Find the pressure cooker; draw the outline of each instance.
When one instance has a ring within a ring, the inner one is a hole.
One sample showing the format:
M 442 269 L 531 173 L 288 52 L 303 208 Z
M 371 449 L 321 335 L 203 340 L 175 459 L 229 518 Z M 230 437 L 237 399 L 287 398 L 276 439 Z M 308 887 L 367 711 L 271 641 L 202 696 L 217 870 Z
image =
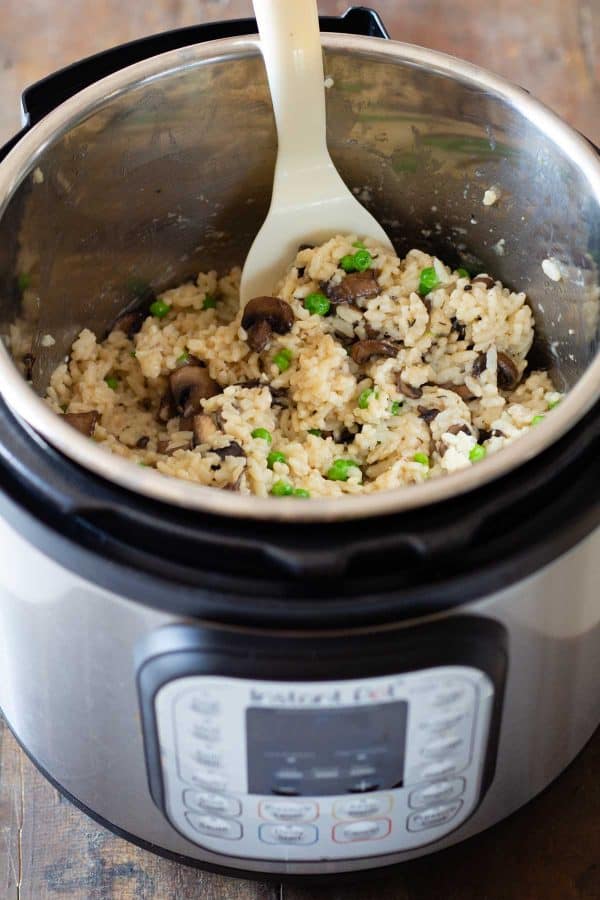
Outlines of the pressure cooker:
M 566 397 L 540 426 L 476 467 L 401 490 L 351 498 L 298 501 L 237 495 L 171 479 L 111 455 L 60 420 L 42 400 L 51 373 L 83 326 L 102 334 L 120 312 L 207 267 L 223 270 L 242 261 L 268 207 L 276 147 L 271 104 L 255 26 L 251 20 L 205 25 L 148 38 L 85 60 L 36 84 L 23 94 L 24 128 L 4 150 L 0 170 L 0 329 L 7 345 L 0 348 L 0 707 L 24 750 L 53 784 L 97 821 L 143 847 L 190 864 L 245 875 L 322 876 L 389 866 L 448 847 L 493 825 L 536 795 L 569 764 L 600 723 L 599 458 L 600 161 L 594 147 L 521 89 L 470 64 L 418 47 L 389 41 L 376 13 L 358 8 L 322 21 L 329 149 L 344 179 L 388 230 L 400 255 L 413 246 L 490 273 L 529 294 L 539 336 L 534 367 L 547 366 Z M 17 278 L 25 263 L 37 273 L 37 301 L 24 306 Z M 34 345 L 25 367 L 19 355 L 18 329 L 28 328 Z M 490 186 L 499 186 L 502 201 L 486 208 L 481 198 Z

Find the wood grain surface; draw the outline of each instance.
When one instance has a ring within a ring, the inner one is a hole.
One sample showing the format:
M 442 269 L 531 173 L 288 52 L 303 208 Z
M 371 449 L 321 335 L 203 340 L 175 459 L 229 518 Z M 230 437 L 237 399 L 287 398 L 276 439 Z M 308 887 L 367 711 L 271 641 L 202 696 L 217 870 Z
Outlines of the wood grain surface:
M 0 900 L 224 900 L 468 900 L 600 900 L 600 732 L 561 778 L 528 806 L 487 833 L 435 857 L 417 861 L 379 879 L 324 888 L 284 886 L 231 879 L 181 867 L 132 846 L 103 829 L 61 797 L 36 771 L 0 720 Z M 600 143 L 600 0 L 497 0 L 491 3 L 466 0 L 373 0 L 394 38 L 433 47 L 483 65 L 524 86 L 592 139 Z M 249 0 L 165 0 L 126 4 L 121 1 L 2 0 L 0 22 L 0 144 L 19 128 L 18 98 L 25 85 L 81 57 L 146 34 L 199 22 L 249 15 Z M 318 4 L 322 13 L 340 13 L 347 7 L 346 0 L 324 0 Z

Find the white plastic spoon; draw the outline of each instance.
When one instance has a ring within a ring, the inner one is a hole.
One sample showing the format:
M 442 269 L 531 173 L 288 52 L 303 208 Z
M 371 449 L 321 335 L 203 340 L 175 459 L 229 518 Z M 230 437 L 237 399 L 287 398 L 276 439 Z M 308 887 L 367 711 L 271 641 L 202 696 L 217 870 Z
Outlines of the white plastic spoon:
M 261 48 L 267 72 L 278 135 L 278 150 L 270 210 L 249 251 L 243 270 L 241 284 L 241 305 L 253 297 L 270 294 L 302 243 L 320 243 L 339 233 L 352 233 L 373 238 L 391 249 L 391 241 L 372 215 L 359 203 L 338 174 L 327 150 L 324 75 L 316 0 L 253 0 L 261 41 Z

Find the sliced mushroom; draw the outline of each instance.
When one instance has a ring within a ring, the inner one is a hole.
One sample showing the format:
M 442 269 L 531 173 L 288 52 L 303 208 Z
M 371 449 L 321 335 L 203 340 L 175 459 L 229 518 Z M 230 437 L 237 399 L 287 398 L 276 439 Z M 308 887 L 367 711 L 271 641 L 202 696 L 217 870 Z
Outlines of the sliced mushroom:
M 432 408 L 424 407 L 419 405 L 417 409 L 419 417 L 428 424 L 433 421 L 440 412 L 440 410 L 436 408 Z
M 146 449 L 150 440 L 149 437 L 144 435 L 139 438 L 134 446 L 138 449 Z
M 487 289 L 494 287 L 495 283 L 493 278 L 486 274 L 481 274 L 472 279 L 471 284 L 480 284 L 484 285 Z
M 445 430 L 451 434 L 456 435 L 462 432 L 470 436 L 472 433 L 471 429 L 464 423 L 460 424 L 461 423 L 452 425 Z
M 145 313 L 139 309 L 134 311 L 126 312 L 117 319 L 111 329 L 113 331 L 119 330 L 125 333 L 127 337 L 131 337 L 140 331 L 145 318 Z
M 222 448 L 211 450 L 222 460 L 228 457 L 235 457 L 246 458 L 246 454 L 242 447 L 237 442 L 233 441 L 230 444 Z
M 169 378 L 169 384 L 175 404 L 185 417 L 201 412 L 201 401 L 221 393 L 221 387 L 210 376 L 206 368 L 196 365 L 186 365 L 171 372 Z
M 475 395 L 471 391 L 466 384 L 443 383 L 438 386 L 441 388 L 452 391 L 466 401 L 473 399 Z
M 421 399 L 423 392 L 421 388 L 410 385 L 403 380 L 401 375 L 397 377 L 396 385 L 399 391 L 405 396 L 411 399 Z
M 479 353 L 472 367 L 471 372 L 474 377 L 478 377 L 486 370 L 487 366 L 487 353 Z
M 343 428 L 337 440 L 337 442 L 341 443 L 346 445 L 353 442 L 357 434 L 353 432 L 347 428 Z
M 210 442 L 213 437 L 218 433 L 218 429 L 211 416 L 204 414 L 196 414 L 192 420 L 192 428 L 194 436 L 194 444 L 196 445 Z
M 368 299 L 376 296 L 380 292 L 375 271 L 369 268 L 367 271 L 348 274 L 338 285 L 327 282 L 321 284 L 322 289 L 332 304 L 352 303 L 360 299 Z
M 267 345 L 272 333 L 284 334 L 290 331 L 294 322 L 294 315 L 291 306 L 280 298 L 265 296 L 261 296 L 251 299 L 246 305 L 242 318 L 242 326 L 248 333 L 248 344 L 255 352 L 259 352 Z
M 350 354 L 355 363 L 361 365 L 365 363 L 370 359 L 374 357 L 385 357 L 392 358 L 397 356 L 397 347 L 389 341 L 368 339 L 356 342 L 351 347 Z
M 466 326 L 462 323 L 454 316 L 451 320 L 451 330 L 455 332 L 459 340 L 464 340 L 466 335 Z
M 157 446 L 157 452 L 161 454 L 172 455 L 179 450 L 188 450 L 192 449 L 192 441 L 190 440 L 170 446 L 172 442 L 171 438 L 158 441 Z
M 498 386 L 503 390 L 509 391 L 515 388 L 519 381 L 519 371 L 513 359 L 507 354 L 500 351 L 497 355 L 497 378 Z
M 65 413 L 63 416 L 64 421 L 85 436 L 90 437 L 93 433 L 96 425 L 100 417 L 99 411 L 95 410 L 78 413 Z
M 236 492 L 240 491 L 241 482 L 243 477 L 244 471 L 242 470 L 235 480 L 229 483 L 223 487 L 223 490 Z
M 267 386 L 259 378 L 253 379 L 236 383 L 235 387 L 240 387 L 246 389 L 252 389 L 260 387 Z
M 167 390 L 160 400 L 159 407 L 157 413 L 157 420 L 161 423 L 165 424 L 177 415 L 177 410 L 171 391 Z
M 289 396 L 287 388 L 277 388 L 269 387 L 272 399 L 272 405 L 284 408 L 289 408 Z

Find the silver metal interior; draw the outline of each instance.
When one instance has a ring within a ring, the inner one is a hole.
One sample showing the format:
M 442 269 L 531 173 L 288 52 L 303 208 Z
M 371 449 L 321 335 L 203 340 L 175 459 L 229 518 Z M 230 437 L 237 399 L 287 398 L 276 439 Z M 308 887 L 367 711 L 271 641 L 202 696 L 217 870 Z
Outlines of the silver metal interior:
M 95 471 L 139 491 L 178 504 L 243 516 L 329 518 L 368 515 L 410 507 L 467 490 L 532 457 L 575 423 L 598 397 L 600 361 L 595 360 L 599 337 L 600 161 L 588 143 L 524 92 L 475 67 L 421 48 L 369 38 L 329 35 L 324 39 L 326 70 L 335 83 L 328 91 L 328 139 L 331 153 L 344 179 L 388 230 L 400 255 L 414 246 L 432 251 L 448 262 L 488 272 L 529 295 L 540 333 L 551 350 L 558 384 L 572 393 L 540 427 L 511 447 L 474 468 L 440 480 L 386 494 L 307 503 L 240 496 L 180 483 L 112 457 L 61 422 L 40 402 L 50 374 L 84 325 L 102 334 L 119 313 L 149 288 L 158 291 L 194 276 L 198 270 L 240 264 L 267 210 L 277 141 L 266 79 L 256 37 L 218 41 L 168 53 L 110 76 L 66 102 L 34 128 L 0 165 L 0 197 L 6 203 L 0 224 L 0 330 L 6 336 L 16 320 L 33 335 L 33 392 L 4 353 L 0 353 L 0 387 L 12 408 L 62 450 Z M 16 276 L 30 271 L 40 300 L 34 308 L 22 309 Z M 549 256 L 560 260 L 563 280 L 554 283 L 542 272 L 541 261 Z M 501 200 L 489 208 L 481 203 L 485 189 L 497 185 Z M 47 333 L 57 342 L 49 348 L 40 343 Z

